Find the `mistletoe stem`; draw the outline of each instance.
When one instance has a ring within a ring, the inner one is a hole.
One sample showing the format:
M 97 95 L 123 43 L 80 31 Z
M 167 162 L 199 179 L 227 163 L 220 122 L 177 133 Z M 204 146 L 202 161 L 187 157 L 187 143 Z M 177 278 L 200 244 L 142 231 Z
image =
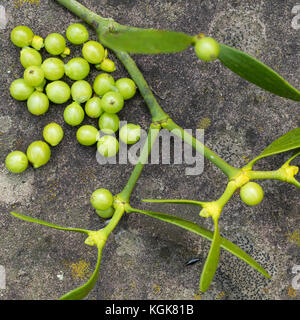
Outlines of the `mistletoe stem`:
M 231 166 L 198 140 L 188 134 L 180 127 L 173 122 L 167 114 L 166 114 L 158 103 L 151 90 L 138 67 L 128 53 L 115 50 L 113 51 L 123 64 L 138 88 L 147 105 L 152 117 L 152 122 L 161 124 L 165 128 L 170 131 L 174 129 L 181 131 L 180 137 L 208 159 L 223 171 L 227 176 L 230 179 L 239 174 L 240 170 Z M 106 19 L 96 14 L 74 0 L 55 0 L 81 18 L 97 30 L 99 39 L 102 31 L 114 23 L 114 25 L 119 25 L 110 19 Z

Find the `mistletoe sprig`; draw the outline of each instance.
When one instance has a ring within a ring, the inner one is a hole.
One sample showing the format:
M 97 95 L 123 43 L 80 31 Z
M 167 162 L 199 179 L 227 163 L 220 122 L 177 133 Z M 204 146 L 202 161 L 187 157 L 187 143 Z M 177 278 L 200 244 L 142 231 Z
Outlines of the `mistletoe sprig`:
M 101 252 L 110 234 L 116 227 L 124 214 L 140 213 L 177 226 L 194 233 L 212 242 L 200 279 L 200 291 L 205 292 L 209 287 L 214 277 L 218 264 L 221 248 L 230 252 L 268 278 L 271 278 L 265 269 L 239 247 L 221 236 L 218 221 L 225 206 L 236 191 L 240 189 L 241 199 L 249 205 L 255 205 L 263 200 L 263 192 L 260 186 L 251 180 L 267 179 L 278 180 L 291 184 L 300 189 L 300 182 L 295 178 L 300 168 L 290 164 L 300 153 L 300 128 L 296 128 L 276 140 L 271 144 L 259 155 L 242 168 L 236 168 L 232 166 L 198 140 L 178 126 L 161 107 L 157 101 L 142 74 L 129 54 L 160 54 L 184 51 L 190 46 L 194 46 L 196 55 L 203 61 L 212 61 L 218 59 L 226 67 L 244 79 L 278 96 L 300 102 L 300 92 L 269 67 L 247 54 L 231 47 L 218 43 L 213 39 L 200 34 L 191 36 L 184 33 L 164 30 L 144 29 L 120 25 L 113 20 L 104 18 L 89 10 L 75 0 L 56 0 L 61 4 L 94 28 L 98 35 L 99 39 L 107 48 L 111 49 L 123 64 L 134 81 L 147 105 L 152 118 L 147 140 L 141 152 L 138 162 L 132 172 L 127 183 L 121 192 L 114 196 L 113 206 L 115 211 L 112 218 L 104 228 L 95 231 L 62 227 L 43 221 L 12 212 L 12 216 L 31 222 L 66 231 L 77 232 L 87 235 L 86 244 L 96 246 L 98 250 L 98 258 L 94 273 L 84 285 L 64 295 L 60 299 L 81 299 L 88 295 L 94 286 L 98 277 L 101 259 Z M 191 204 L 199 207 L 200 217 L 212 219 L 214 226 L 213 232 L 185 219 L 173 215 L 134 208 L 130 205 L 130 197 L 161 129 L 166 129 L 171 131 L 202 154 L 222 171 L 228 177 L 228 183 L 223 193 L 217 200 L 208 202 L 195 200 L 171 199 L 144 199 L 145 202 L 152 202 L 182 204 Z M 253 169 L 255 163 L 262 158 L 294 150 L 293 156 L 277 170 L 271 171 L 257 171 Z

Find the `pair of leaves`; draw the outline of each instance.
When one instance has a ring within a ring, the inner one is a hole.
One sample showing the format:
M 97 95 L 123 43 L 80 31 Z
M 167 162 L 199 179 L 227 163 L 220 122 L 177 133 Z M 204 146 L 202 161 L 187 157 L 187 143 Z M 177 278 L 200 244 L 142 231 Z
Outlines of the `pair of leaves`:
M 101 41 L 108 47 L 114 50 L 123 51 L 130 53 L 152 54 L 178 52 L 183 51 L 193 44 L 194 38 L 184 33 L 164 30 L 146 29 L 134 28 L 117 25 L 116 30 L 107 30 L 99 35 Z M 300 92 L 292 86 L 278 74 L 266 65 L 249 55 L 243 52 L 220 43 L 220 50 L 219 59 L 221 63 L 242 78 L 276 95 L 296 101 L 300 101 Z
M 214 233 L 212 239 L 212 243 L 205 263 L 201 274 L 200 283 L 200 290 L 203 292 L 207 291 L 212 281 L 218 265 L 220 253 L 221 243 L 221 239 L 219 231 L 218 222 L 218 218 L 213 219 L 215 227 Z M 196 205 L 201 207 L 205 206 L 203 202 L 183 199 L 182 199 L 144 199 L 141 201 L 155 203 L 166 203 L 187 204 Z
M 101 255 L 103 246 L 98 245 L 98 256 L 96 265 L 95 270 L 92 275 L 90 279 L 83 285 L 75 289 L 60 297 L 60 300 L 78 300 L 82 299 L 89 294 L 89 293 L 93 288 L 98 278 L 100 266 L 101 259 Z M 46 226 L 52 228 L 60 230 L 75 232 L 83 233 L 84 234 L 89 235 L 89 230 L 74 228 L 70 228 L 64 227 L 57 225 L 38 219 L 34 218 L 14 212 L 9 212 L 14 216 L 22 220 Z
M 200 288 L 202 292 L 206 291 L 210 284 L 214 276 L 218 263 L 220 251 L 220 247 L 221 247 L 234 255 L 246 263 L 266 277 L 270 279 L 270 277 L 266 270 L 262 267 L 250 256 L 240 248 L 228 240 L 220 236 L 218 226 L 215 222 L 215 229 L 214 233 L 192 222 L 179 217 L 170 215 L 165 213 L 155 212 L 133 208 L 130 208 L 126 210 L 133 213 L 135 212 L 144 214 L 165 222 L 178 226 L 184 229 L 199 235 L 213 242 L 212 243 L 206 262 L 204 266 L 200 281 Z

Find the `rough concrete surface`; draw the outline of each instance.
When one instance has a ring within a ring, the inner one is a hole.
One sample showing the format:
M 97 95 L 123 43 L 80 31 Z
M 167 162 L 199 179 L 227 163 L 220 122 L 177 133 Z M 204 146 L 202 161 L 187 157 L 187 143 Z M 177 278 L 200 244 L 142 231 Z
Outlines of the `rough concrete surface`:
M 53 0 L 25 1 L 0 1 L 5 10 L 7 25 L 0 28 L 0 132 L 0 264 L 6 269 L 6 289 L 0 289 L 0 299 L 56 299 L 85 281 L 92 272 L 96 261 L 96 249 L 83 244 L 85 236 L 37 226 L 11 217 L 8 212 L 12 210 L 61 225 L 97 230 L 105 223 L 97 217 L 89 203 L 89 196 L 96 188 L 105 187 L 116 193 L 121 191 L 133 169 L 133 165 L 99 165 L 96 161 L 95 148 L 83 147 L 76 142 L 76 129 L 63 122 L 64 105 L 51 105 L 47 113 L 39 118 L 27 112 L 26 102 L 13 101 L 9 93 L 9 85 L 15 79 L 23 76 L 23 68 L 19 62 L 19 49 L 10 42 L 10 32 L 16 25 L 27 25 L 37 34 L 44 37 L 53 32 L 64 33 L 69 23 L 81 21 Z M 292 287 L 293 267 L 300 264 L 299 247 L 299 189 L 281 182 L 261 181 L 265 194 L 264 200 L 258 207 L 246 207 L 236 194 L 224 209 L 220 222 L 221 233 L 255 258 L 272 276 L 271 280 L 266 279 L 243 262 L 222 250 L 220 261 L 212 286 L 206 293 L 198 295 L 199 276 L 209 249 L 209 242 L 179 228 L 139 214 L 126 214 L 104 247 L 100 276 L 95 287 L 87 299 L 260 299 L 300 299 L 300 291 Z M 134 58 L 165 111 L 182 127 L 192 129 L 205 127 L 205 143 L 232 165 L 239 167 L 258 154 L 270 143 L 281 135 L 300 125 L 299 103 L 272 95 L 237 77 L 218 62 L 206 64 L 198 60 L 191 48 L 182 53 L 150 56 L 134 54 Z M 300 89 L 299 68 L 299 31 L 292 27 L 293 7 L 297 4 L 296 0 L 209 1 L 165 0 L 126 1 L 118 0 L 81 0 L 87 7 L 106 17 L 110 17 L 123 24 L 135 26 L 177 30 L 192 34 L 203 32 L 214 37 L 219 41 L 250 53 L 276 70 L 294 86 Z M 146 165 L 132 196 L 132 206 L 167 212 L 184 217 L 212 229 L 212 223 L 198 216 L 198 209 L 185 205 L 150 205 L 140 202 L 141 198 L 176 198 L 202 200 L 215 200 L 221 195 L 226 184 L 225 175 L 206 160 L 204 172 L 197 176 L 185 176 L 186 165 Z M 59 146 L 53 148 L 50 162 L 36 171 L 32 167 L 20 175 L 9 174 L 4 165 L 5 155 L 16 149 L 24 151 L 31 142 L 42 138 L 42 128 L 53 120 L 63 126 L 65 137 Z M 146 130 L 150 123 L 149 113 L 141 97 L 138 93 L 119 114 L 121 119 L 140 124 Z M 290 153 L 261 160 L 256 167 L 265 170 L 277 169 L 289 157 Z M 110 54 L 118 66 L 114 78 L 127 76 L 124 67 Z M 201 261 L 186 268 L 185 262 L 197 256 Z M 75 57 L 80 55 L 80 47 L 70 46 Z M 93 68 L 88 80 L 92 81 L 98 72 Z M 83 123 L 96 125 L 96 121 L 86 118 Z M 96 39 L 95 33 L 89 29 L 91 39 Z

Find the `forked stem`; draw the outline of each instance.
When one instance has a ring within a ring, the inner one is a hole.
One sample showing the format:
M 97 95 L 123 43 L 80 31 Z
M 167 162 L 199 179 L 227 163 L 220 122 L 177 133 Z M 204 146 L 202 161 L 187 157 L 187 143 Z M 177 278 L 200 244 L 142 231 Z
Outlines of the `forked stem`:
M 139 90 L 147 105 L 152 117 L 152 121 L 155 123 L 159 123 L 165 128 L 170 131 L 176 128 L 184 134 L 179 135 L 183 140 L 197 150 L 218 167 L 226 174 L 229 179 L 238 174 L 241 171 L 231 166 L 198 140 L 185 132 L 182 128 L 175 124 L 163 110 L 157 101 L 138 67 L 128 53 L 115 50 L 113 51 L 123 64 L 139 89 Z M 96 14 L 74 0 L 55 0 L 81 18 L 97 30 L 99 37 L 102 30 L 108 27 L 114 20 L 106 19 Z
M 207 159 L 213 163 L 226 174 L 229 179 L 231 179 L 236 176 L 240 173 L 240 169 L 235 168 L 230 165 L 198 140 L 188 133 L 174 122 L 171 118 L 162 126 L 171 132 L 172 132 L 186 143 L 190 145 L 200 153 L 206 157 Z

